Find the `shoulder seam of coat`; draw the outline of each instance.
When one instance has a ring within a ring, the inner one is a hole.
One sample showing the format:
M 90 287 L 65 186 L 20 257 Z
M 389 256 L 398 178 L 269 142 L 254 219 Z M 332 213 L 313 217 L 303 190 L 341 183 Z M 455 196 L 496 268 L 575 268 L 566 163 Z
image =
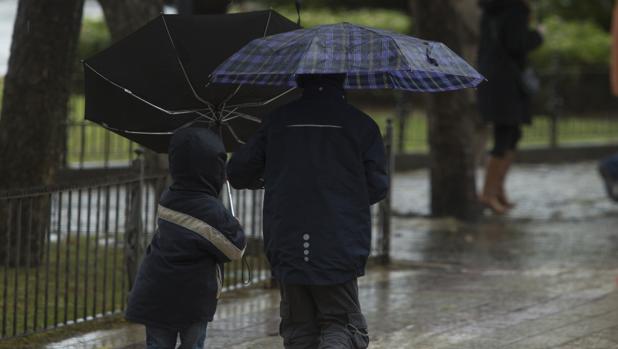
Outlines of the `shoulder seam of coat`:
M 230 260 L 238 260 L 243 256 L 245 249 L 240 249 L 232 243 L 219 231 L 207 223 L 199 219 L 184 213 L 183 213 L 170 209 L 158 204 L 158 218 L 180 226 L 189 230 L 199 235 L 211 243 Z

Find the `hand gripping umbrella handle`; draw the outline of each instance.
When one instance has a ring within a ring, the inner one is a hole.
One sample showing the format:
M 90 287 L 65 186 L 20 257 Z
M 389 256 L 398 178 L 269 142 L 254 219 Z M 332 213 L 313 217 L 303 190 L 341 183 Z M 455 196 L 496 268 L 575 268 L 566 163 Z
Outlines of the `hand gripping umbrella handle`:
M 252 267 L 249 263 L 247 257 L 247 255 L 243 255 L 241 259 L 241 268 L 245 269 L 245 265 L 248 271 L 247 276 L 248 274 L 247 280 L 242 280 L 243 285 L 247 286 L 253 283 L 253 271 Z M 231 191 L 231 187 L 229 181 L 230 180 L 226 180 L 226 185 L 230 207 L 230 211 L 235 218 L 236 216 L 234 208 L 233 197 Z

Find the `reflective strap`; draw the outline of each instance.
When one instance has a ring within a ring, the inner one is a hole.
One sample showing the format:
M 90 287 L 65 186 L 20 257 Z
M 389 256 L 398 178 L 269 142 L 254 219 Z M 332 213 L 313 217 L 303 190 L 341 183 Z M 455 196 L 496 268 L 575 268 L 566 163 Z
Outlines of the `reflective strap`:
M 230 260 L 236 260 L 241 258 L 244 252 L 244 249 L 241 250 L 232 243 L 220 232 L 205 222 L 189 215 L 169 209 L 159 204 L 158 209 L 158 218 L 180 226 L 189 230 L 199 235 L 207 240 Z
M 288 128 L 295 128 L 299 127 L 312 128 L 342 128 L 342 127 L 337 125 L 319 124 L 294 124 L 290 125 L 287 125 Z

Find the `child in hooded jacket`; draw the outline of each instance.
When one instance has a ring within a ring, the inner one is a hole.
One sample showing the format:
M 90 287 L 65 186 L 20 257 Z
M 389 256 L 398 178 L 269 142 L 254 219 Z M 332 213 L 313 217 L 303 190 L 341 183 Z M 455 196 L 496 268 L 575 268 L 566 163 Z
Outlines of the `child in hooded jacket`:
M 224 263 L 241 258 L 247 245 L 242 227 L 223 205 L 218 197 L 225 180 L 226 151 L 219 137 L 211 131 L 203 128 L 186 128 L 178 131 L 172 136 L 169 148 L 169 166 L 173 183 L 161 196 L 158 208 L 158 228 L 146 252 L 129 296 L 128 306 L 125 315 L 127 320 L 146 325 L 147 349 L 175 349 L 179 337 L 182 349 L 202 349 L 204 344 L 208 322 L 212 321 L 221 289 Z

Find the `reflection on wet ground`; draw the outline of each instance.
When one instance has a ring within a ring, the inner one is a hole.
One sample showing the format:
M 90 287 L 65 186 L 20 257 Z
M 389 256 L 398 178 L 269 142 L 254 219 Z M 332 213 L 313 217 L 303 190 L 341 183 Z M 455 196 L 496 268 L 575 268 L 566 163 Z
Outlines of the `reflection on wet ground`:
M 594 172 L 584 171 L 589 165 L 576 164 L 569 166 L 515 168 L 512 184 L 521 188 L 513 197 L 521 203 L 511 217 L 489 218 L 475 224 L 462 224 L 450 219 L 396 218 L 393 223 L 392 254 L 395 261 L 391 268 L 375 268 L 360 281 L 360 297 L 370 328 L 373 349 L 392 348 L 560 348 L 618 348 L 618 207 L 607 202 Z M 271 290 L 253 290 L 222 299 L 215 322 L 209 327 L 207 348 L 283 348 L 278 334 L 278 292 Z M 143 348 L 143 330 L 138 325 L 49 345 L 48 348 Z M 396 192 L 401 202 L 407 190 L 409 200 L 418 201 L 414 191 L 422 190 L 413 184 L 419 174 L 407 174 L 396 179 Z M 539 173 L 556 170 L 556 178 L 568 179 L 569 168 L 578 179 L 566 183 L 543 177 Z M 403 208 L 402 212 L 415 211 L 415 204 Z M 529 197 L 533 202 L 521 202 Z
M 514 167 L 508 177 L 507 188 L 512 200 L 516 202 L 517 206 L 509 215 L 510 219 L 529 220 L 576 220 L 616 214 L 616 206 L 607 200 L 600 177 L 597 171 L 597 164 L 593 162 L 556 165 L 521 165 Z M 422 170 L 397 175 L 394 180 L 394 191 L 393 204 L 397 213 L 408 215 L 428 215 L 428 196 L 429 190 L 428 171 Z M 483 173 L 479 171 L 477 176 L 479 189 Z

